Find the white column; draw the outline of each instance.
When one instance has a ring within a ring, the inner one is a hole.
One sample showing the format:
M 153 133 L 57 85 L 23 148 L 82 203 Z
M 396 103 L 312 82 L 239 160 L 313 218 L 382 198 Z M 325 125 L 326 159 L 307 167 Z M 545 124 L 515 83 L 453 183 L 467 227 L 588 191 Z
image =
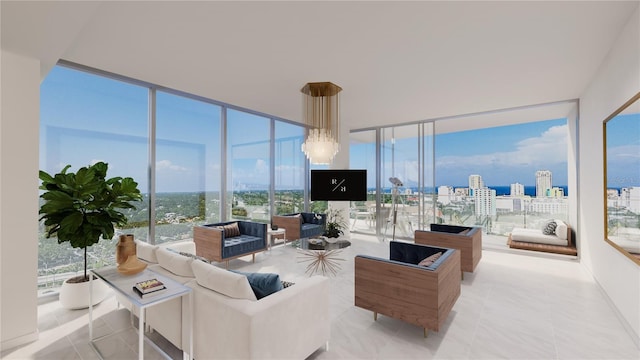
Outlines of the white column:
M 37 291 L 38 219 L 39 117 L 40 68 L 40 61 L 2 50 L 0 54 L 0 224 L 0 317 L 1 350 L 4 350 L 38 339 L 37 318 Z

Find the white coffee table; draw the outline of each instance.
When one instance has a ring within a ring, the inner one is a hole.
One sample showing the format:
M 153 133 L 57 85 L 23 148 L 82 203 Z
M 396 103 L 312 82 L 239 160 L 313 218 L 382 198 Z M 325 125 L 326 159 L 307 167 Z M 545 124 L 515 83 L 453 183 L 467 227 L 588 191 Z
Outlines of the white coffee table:
M 189 308 L 193 310 L 193 302 L 192 289 L 170 278 L 147 269 L 132 275 L 126 275 L 120 274 L 115 266 L 110 266 L 102 268 L 91 270 L 91 272 L 104 281 L 107 285 L 127 298 L 139 311 L 138 335 L 139 333 L 138 356 L 140 360 L 144 359 L 143 349 L 145 339 L 157 350 L 167 356 L 160 348 L 144 335 L 145 323 L 145 312 L 146 308 L 186 295 L 189 299 Z M 142 298 L 134 292 L 133 287 L 137 282 L 153 279 L 154 277 L 163 283 L 167 289 L 161 294 L 154 295 L 150 297 Z M 102 357 L 94 342 L 102 337 L 93 339 L 93 305 L 89 305 L 89 332 L 90 344 L 101 359 Z M 193 312 L 189 311 L 190 315 L 189 324 L 189 355 L 193 355 Z M 90 286 L 92 286 L 93 276 L 90 276 Z M 185 358 L 192 358 L 192 356 L 187 357 L 187 354 L 183 354 Z M 89 303 L 92 304 L 92 298 Z M 104 335 L 109 336 L 114 334 Z
M 282 235 L 283 237 L 284 243 L 286 246 L 286 231 L 284 228 L 280 228 L 275 230 L 272 230 L 269 226 L 268 228 L 268 237 L 267 241 L 268 241 L 267 245 L 269 249 L 270 250 L 273 245 L 273 236 L 277 236 Z

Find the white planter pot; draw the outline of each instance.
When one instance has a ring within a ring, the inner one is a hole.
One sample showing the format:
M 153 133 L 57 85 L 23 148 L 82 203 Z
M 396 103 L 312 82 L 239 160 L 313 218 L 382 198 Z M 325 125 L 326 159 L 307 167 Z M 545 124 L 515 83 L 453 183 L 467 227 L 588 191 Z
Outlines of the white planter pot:
M 60 289 L 59 296 L 59 300 L 62 306 L 67 309 L 83 309 L 89 307 L 89 295 L 90 281 L 79 283 L 70 283 L 65 281 Z M 102 301 L 110 294 L 111 288 L 104 283 L 101 279 L 94 278 L 93 283 L 93 305 L 100 303 Z

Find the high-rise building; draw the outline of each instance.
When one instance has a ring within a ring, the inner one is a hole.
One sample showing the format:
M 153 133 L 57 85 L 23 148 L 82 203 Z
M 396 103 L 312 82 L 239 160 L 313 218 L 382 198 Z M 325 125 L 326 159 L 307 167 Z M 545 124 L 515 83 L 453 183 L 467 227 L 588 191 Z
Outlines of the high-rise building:
M 552 175 L 551 171 L 547 170 L 537 170 L 536 173 L 536 197 L 546 197 L 551 195 L 550 191 L 552 188 Z
M 470 195 L 473 195 L 475 189 L 479 189 L 484 188 L 484 183 L 481 176 L 479 175 L 473 174 L 475 175 L 469 175 L 469 185 Z
M 510 185 L 510 195 L 511 197 L 524 196 L 525 194 L 524 185 L 516 182 L 516 183 Z
M 487 188 L 486 187 L 479 189 L 474 189 L 473 195 L 475 204 L 475 212 L 476 216 L 496 216 L 496 190 Z
M 552 187 L 549 191 L 549 192 L 548 196 L 554 198 L 563 198 L 564 196 L 564 189 L 559 187 Z
M 450 204 L 451 202 L 455 197 L 455 195 L 453 187 L 449 186 L 439 186 L 437 190 L 438 198 L 438 202 L 444 205 Z

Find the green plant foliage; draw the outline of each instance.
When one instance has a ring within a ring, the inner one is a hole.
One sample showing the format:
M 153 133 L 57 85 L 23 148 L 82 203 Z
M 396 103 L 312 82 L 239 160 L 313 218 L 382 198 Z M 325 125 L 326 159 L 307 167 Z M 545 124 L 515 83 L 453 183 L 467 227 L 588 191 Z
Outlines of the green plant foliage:
M 330 209 L 327 213 L 327 220 L 325 229 L 324 236 L 331 238 L 337 238 L 344 233 L 342 229 L 346 228 L 348 225 L 346 221 L 342 215 L 342 211 L 337 209 Z
M 120 177 L 106 178 L 108 166 L 105 162 L 99 162 L 93 165 L 81 168 L 75 173 L 66 171 L 72 166 L 68 164 L 61 172 L 53 176 L 43 171 L 38 172 L 41 183 L 40 189 L 45 191 L 40 197 L 44 200 L 39 212 L 46 228 L 46 237 L 58 236 L 58 243 L 69 242 L 72 247 L 84 249 L 85 266 L 84 277 L 87 278 L 87 261 L 86 248 L 97 243 L 102 239 L 112 239 L 114 235 L 114 226 L 124 226 L 127 222 L 127 217 L 118 209 L 131 209 L 136 207 L 130 203 L 143 199 L 137 184 L 131 177 Z

